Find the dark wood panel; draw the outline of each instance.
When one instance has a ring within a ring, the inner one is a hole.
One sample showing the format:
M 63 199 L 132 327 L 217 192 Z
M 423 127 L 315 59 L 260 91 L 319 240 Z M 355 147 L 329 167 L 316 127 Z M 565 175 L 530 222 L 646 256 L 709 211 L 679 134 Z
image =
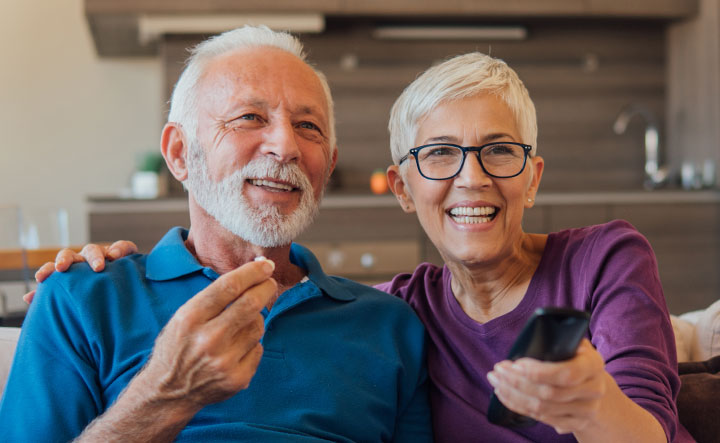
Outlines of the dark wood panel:
M 562 206 L 558 205 L 548 209 L 547 232 L 555 232 L 566 229 L 588 226 L 604 223 L 612 220 L 611 209 L 604 205 L 574 205 Z
M 378 41 L 371 37 L 372 26 L 365 22 L 344 21 L 342 27 L 329 21 L 325 34 L 302 36 L 311 61 L 327 75 L 336 103 L 337 131 L 340 150 L 337 177 L 347 191 L 366 191 L 368 177 L 376 168 L 385 168 L 390 162 L 387 121 L 392 103 L 406 85 L 430 64 L 454 54 L 480 49 L 490 49 L 494 55 L 502 57 L 518 70 L 528 87 L 538 110 L 539 131 L 538 146 L 547 164 L 542 190 L 550 191 L 618 190 L 641 187 L 644 177 L 643 122 L 639 120 L 631 123 L 626 134 L 617 137 L 612 131 L 613 121 L 622 107 L 630 103 L 642 103 L 656 114 L 662 129 L 665 79 L 664 60 L 664 27 L 658 23 L 583 23 L 561 22 L 528 24 L 528 40 L 515 42 L 421 41 Z M 166 91 L 168 96 L 187 56 L 186 48 L 201 38 L 168 36 L 161 47 L 166 67 Z
M 522 224 L 524 232 L 531 233 L 549 233 L 548 226 L 549 207 L 536 206 L 525 210 Z
M 618 205 L 613 208 L 612 217 L 626 219 L 653 241 L 675 241 L 687 242 L 696 241 L 700 243 L 707 242 L 720 237 L 720 205 L 692 203 L 663 205 L 646 204 L 642 205 Z
M 358 241 L 363 240 L 416 240 L 420 238 L 422 232 L 415 214 L 406 214 L 398 207 L 396 208 L 354 208 L 342 209 L 322 208 L 318 217 L 309 229 L 299 237 L 298 242 L 340 242 L 350 240 Z
M 139 212 L 97 213 L 90 212 L 89 217 L 89 241 L 94 243 L 99 242 L 111 242 L 122 239 L 134 241 L 141 252 L 149 252 L 152 248 L 171 227 L 178 226 L 190 227 L 189 214 L 185 211 L 180 212 L 151 212 L 145 213 Z
M 300 2 L 292 0 L 276 0 L 269 2 L 230 0 L 207 0 L 200 2 L 192 0 L 84 0 L 86 14 L 105 13 L 168 13 L 172 14 L 191 13 L 254 12 L 283 12 L 314 11 L 335 14 L 372 15 L 405 14 L 418 15 L 439 14 L 460 15 L 464 14 L 508 16 L 565 16 L 600 15 L 674 18 L 687 17 L 697 12 L 697 0 L 646 0 L 629 2 L 620 0 L 513 0 L 509 1 L 495 0 L 478 1 L 474 0 L 446 0 L 442 2 L 431 0 L 306 0 Z

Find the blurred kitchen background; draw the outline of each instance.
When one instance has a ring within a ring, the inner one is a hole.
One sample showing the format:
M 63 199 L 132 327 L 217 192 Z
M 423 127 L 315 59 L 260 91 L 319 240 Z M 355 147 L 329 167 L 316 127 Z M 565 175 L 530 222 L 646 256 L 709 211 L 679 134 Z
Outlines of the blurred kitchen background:
M 702 308 L 720 297 L 720 199 L 717 176 L 720 159 L 720 0 L 382 0 L 323 0 L 259 2 L 219 0 L 201 2 L 160 0 L 67 0 L 60 2 L 5 0 L 0 4 L 0 35 L 6 43 L 0 76 L 0 316 L 8 325 L 22 316 L 21 295 L 33 270 L 59 246 L 130 238 L 146 252 L 171 225 L 188 225 L 186 198 L 158 161 L 159 134 L 165 120 L 170 92 L 187 56 L 186 49 L 209 35 L 249 22 L 295 31 L 305 44 L 310 60 L 328 76 L 336 104 L 339 162 L 317 223 L 300 239 L 314 250 L 329 272 L 372 283 L 412 269 L 421 261 L 441 262 L 414 218 L 403 213 L 391 195 L 373 195 L 368 184 L 372 174 L 390 163 L 386 125 L 391 104 L 406 85 L 431 64 L 476 49 L 504 59 L 519 72 L 537 106 L 539 127 L 538 150 L 547 163 L 536 207 L 527 212 L 525 231 L 546 232 L 624 217 L 648 237 L 655 249 L 670 311 L 676 313 Z M 28 243 L 33 219 L 52 218 L 51 227 L 35 228 L 35 241 Z

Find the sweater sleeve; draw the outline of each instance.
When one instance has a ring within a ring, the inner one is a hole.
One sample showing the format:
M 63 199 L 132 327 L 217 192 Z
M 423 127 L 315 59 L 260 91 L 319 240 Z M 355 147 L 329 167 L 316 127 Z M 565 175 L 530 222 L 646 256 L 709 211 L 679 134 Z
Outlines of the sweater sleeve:
M 82 322 L 74 307 L 72 298 L 59 283 L 56 277 L 39 286 L 35 299 L 24 321 L 15 356 L 0 408 L 0 441 L 68 441 L 80 434 L 86 425 L 100 413 L 103 401 L 97 378 L 97 372 L 92 361 L 92 349 L 88 344 Z
M 677 373 L 677 361 L 672 328 L 658 273 L 656 260 L 650 245 L 644 237 L 626 222 L 613 222 L 596 238 L 582 262 L 592 315 L 590 330 L 592 342 L 606 361 L 606 369 L 614 378 L 624 393 L 636 403 L 651 413 L 664 428 L 669 441 L 673 441 L 677 428 L 677 417 L 676 400 L 680 385 Z

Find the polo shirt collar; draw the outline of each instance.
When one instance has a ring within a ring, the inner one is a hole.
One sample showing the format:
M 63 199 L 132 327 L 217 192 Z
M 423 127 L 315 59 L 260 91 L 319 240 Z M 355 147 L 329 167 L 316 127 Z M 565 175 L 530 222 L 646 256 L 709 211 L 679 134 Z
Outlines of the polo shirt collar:
M 322 269 L 316 257 L 306 248 L 296 243 L 292 243 L 290 253 L 290 261 L 294 264 L 308 271 L 308 279 L 319 288 L 328 296 L 337 300 L 346 301 L 356 300 L 356 296 L 344 286 L 339 284 L 333 279 L 326 275 Z
M 146 277 L 151 280 L 162 281 L 175 279 L 205 269 L 190 252 L 186 247 L 184 243 L 188 235 L 188 230 L 180 227 L 174 227 L 165 234 L 148 255 L 146 263 Z
M 172 280 L 199 271 L 204 273 L 205 269 L 190 252 L 185 245 L 188 234 L 188 230 L 181 227 L 174 227 L 158 242 L 147 257 L 146 266 L 146 277 L 151 280 L 158 281 Z M 291 243 L 290 262 L 308 271 L 308 278 L 312 282 L 328 296 L 335 299 L 345 301 L 355 300 L 356 296 L 346 288 L 325 274 L 316 257 L 306 248 L 296 243 Z

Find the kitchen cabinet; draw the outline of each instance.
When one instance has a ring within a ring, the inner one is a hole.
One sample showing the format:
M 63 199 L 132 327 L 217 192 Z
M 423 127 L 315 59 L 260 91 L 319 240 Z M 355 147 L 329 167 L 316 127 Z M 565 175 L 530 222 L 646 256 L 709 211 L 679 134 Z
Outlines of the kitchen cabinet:
M 264 14 L 288 14 L 307 13 L 318 14 L 328 20 L 338 17 L 383 18 L 406 21 L 431 19 L 436 22 L 469 21 L 488 21 L 509 19 L 560 18 L 575 19 L 582 18 L 645 19 L 678 20 L 694 17 L 698 10 L 698 0 L 638 0 L 629 2 L 621 0 L 515 0 L 511 1 L 495 0 L 447 0 L 439 2 L 434 0 L 314 0 L 302 1 L 278 0 L 264 3 L 235 0 L 182 1 L 176 0 L 85 0 L 84 8 L 98 54 L 102 56 L 114 56 L 153 55 L 158 53 L 157 41 L 146 42 L 141 39 L 141 20 L 150 17 L 191 17 Z
M 583 194 L 539 193 L 535 207 L 525 212 L 523 229 L 527 232 L 545 233 L 606 222 L 615 219 L 624 219 L 630 222 L 648 239 L 656 254 L 661 279 L 670 311 L 680 313 L 706 307 L 720 297 L 720 193 L 711 191 L 697 192 L 660 191 L 654 192 L 592 193 Z M 297 241 L 312 250 L 327 272 L 371 284 L 387 280 L 399 272 L 411 272 L 417 264 L 425 261 L 441 265 L 443 260 L 425 235 L 414 214 L 405 214 L 392 196 L 348 196 L 331 194 L 325 198 L 318 219 Z M 169 228 L 177 225 L 188 226 L 187 203 L 183 198 L 154 201 L 105 199 L 94 198 L 89 203 L 90 242 L 103 242 L 126 239 L 135 241 L 142 252 L 148 252 Z

